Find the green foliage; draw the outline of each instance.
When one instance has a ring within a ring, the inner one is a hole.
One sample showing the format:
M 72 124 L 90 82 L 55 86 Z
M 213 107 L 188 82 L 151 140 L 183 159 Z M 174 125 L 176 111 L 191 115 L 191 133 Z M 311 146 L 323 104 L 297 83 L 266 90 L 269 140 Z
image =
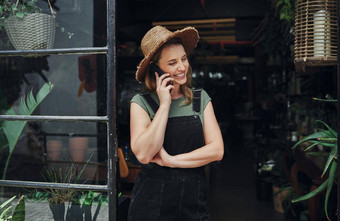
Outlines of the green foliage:
M 280 20 L 282 20 L 286 21 L 290 23 L 293 23 L 295 19 L 295 0 L 278 0 L 276 6 L 279 12 L 279 16 Z
M 5 179 L 9 162 L 12 154 L 19 139 L 24 128 L 28 121 L 5 121 L 2 125 L 0 132 L 4 133 L 7 139 L 9 150 L 9 154 L 7 158 L 2 179 Z M 26 100 L 22 98 L 19 107 L 18 115 L 31 115 L 37 107 L 50 92 L 54 86 L 50 82 L 46 82 L 43 86 L 39 91 L 36 96 L 36 98 L 34 98 L 32 91 L 27 95 Z M 17 115 L 12 106 L 6 113 L 6 115 Z M 0 147 L 4 146 L 4 144 L 0 144 Z
M 19 18 L 22 18 L 29 13 L 33 13 L 40 12 L 41 10 L 36 4 L 37 0 L 3 0 L 0 4 L 0 30 L 2 30 L 4 26 L 4 20 L 11 16 L 15 16 Z
M 318 188 L 311 192 L 305 195 L 300 197 L 293 200 L 293 202 L 297 202 L 309 199 L 322 192 L 326 189 L 326 195 L 324 204 L 324 208 L 326 216 L 329 217 L 328 212 L 328 203 L 330 194 L 335 182 L 335 178 L 337 171 L 337 160 L 338 156 L 337 153 L 338 149 L 337 140 L 337 132 L 325 123 L 321 121 L 317 122 L 324 124 L 325 129 L 320 129 L 316 132 L 307 136 L 296 143 L 292 148 L 293 149 L 297 148 L 301 144 L 306 143 L 310 145 L 304 151 L 314 151 L 313 147 L 317 145 L 321 145 L 330 150 L 327 154 L 328 159 L 326 163 L 321 178 L 329 171 L 328 175 L 328 179 L 321 184 Z
M 267 0 L 269 9 L 265 15 L 259 26 L 255 29 L 253 37 L 253 41 L 262 46 L 266 54 L 274 57 L 279 56 L 282 63 L 288 62 L 293 63 L 293 51 L 291 45 L 293 45 L 294 37 L 293 32 L 294 28 L 294 24 L 295 4 L 294 5 L 295 0 L 279 0 L 277 1 Z
M 18 202 L 12 215 L 12 206 L 9 204 L 17 197 L 15 196 L 6 201 L 0 205 L 0 221 L 24 221 L 25 219 L 25 200 L 24 196 L 21 197 Z
M 79 172 L 77 165 L 73 163 L 71 165 L 66 171 L 63 171 L 62 168 L 57 169 L 53 166 L 49 168 L 46 167 L 43 174 L 42 175 L 47 182 L 58 183 L 79 183 L 80 178 L 85 170 L 88 163 L 92 157 L 92 154 L 83 166 Z M 47 200 L 51 203 L 56 204 L 60 204 L 68 201 L 71 202 L 79 202 L 78 195 L 80 193 L 78 190 L 70 189 L 49 189 L 47 190 L 50 194 Z

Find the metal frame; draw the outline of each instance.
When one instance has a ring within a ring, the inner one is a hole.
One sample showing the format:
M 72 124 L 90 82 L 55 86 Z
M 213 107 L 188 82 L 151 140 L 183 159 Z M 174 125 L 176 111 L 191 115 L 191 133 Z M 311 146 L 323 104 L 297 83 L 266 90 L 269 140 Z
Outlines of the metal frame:
M 78 190 L 94 190 L 108 193 L 109 203 L 108 201 L 109 211 L 109 221 L 113 221 L 117 220 L 117 192 L 116 179 L 117 171 L 116 167 L 117 161 L 117 146 L 118 148 L 116 129 L 116 44 L 116 32 L 115 28 L 116 16 L 116 0 L 107 0 L 107 47 L 79 48 L 67 48 L 59 49 L 37 50 L 12 50 L 0 51 L 0 57 L 35 55 L 44 55 L 89 54 L 106 54 L 107 70 L 106 69 L 107 83 L 107 91 L 106 95 L 107 99 L 107 116 L 50 116 L 0 115 L 0 121 L 8 120 L 11 121 L 19 120 L 32 121 L 53 121 L 82 122 L 106 122 L 107 126 L 107 150 L 108 158 L 107 165 L 108 169 L 107 180 L 107 185 L 92 185 L 80 184 L 60 183 L 34 182 L 10 180 L 0 180 L 0 186 L 35 188 L 75 189 Z
M 338 48 L 337 53 L 337 129 L 338 135 L 340 132 L 340 112 L 339 114 L 340 106 L 340 3 L 338 0 L 337 2 L 337 50 Z M 340 178 L 340 164 L 338 160 L 337 167 L 337 172 L 338 170 L 337 177 L 338 182 L 337 187 L 337 221 L 340 221 L 340 213 L 339 215 L 340 207 L 340 186 L 339 182 Z M 339 158 L 339 156 L 340 150 L 339 152 L 340 140 L 338 139 L 337 138 L 337 143 L 338 147 L 337 154 Z

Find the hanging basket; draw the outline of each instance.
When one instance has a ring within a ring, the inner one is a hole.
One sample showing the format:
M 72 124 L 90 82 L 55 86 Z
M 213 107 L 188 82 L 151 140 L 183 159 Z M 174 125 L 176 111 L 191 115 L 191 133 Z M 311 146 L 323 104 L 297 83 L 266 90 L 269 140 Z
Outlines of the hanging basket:
M 294 60 L 296 64 L 301 64 L 313 66 L 318 66 L 335 65 L 337 62 L 337 31 L 336 0 L 296 0 L 295 29 L 294 56 L 295 55 Z
M 15 49 L 20 50 L 52 49 L 53 48 L 55 36 L 55 32 L 56 26 L 55 16 L 50 15 L 41 13 L 33 13 L 24 16 L 24 18 L 20 18 L 13 16 L 5 20 L 5 28 L 8 36 Z

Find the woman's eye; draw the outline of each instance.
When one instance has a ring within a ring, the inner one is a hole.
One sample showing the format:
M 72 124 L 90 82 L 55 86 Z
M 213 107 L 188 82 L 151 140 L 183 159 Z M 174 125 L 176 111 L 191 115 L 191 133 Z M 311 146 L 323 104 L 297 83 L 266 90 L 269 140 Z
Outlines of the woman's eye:
M 173 63 L 169 63 L 169 65 L 175 65 L 175 62 L 171 62 Z
M 183 61 L 187 60 L 187 57 L 183 57 L 185 58 L 182 58 L 182 62 Z

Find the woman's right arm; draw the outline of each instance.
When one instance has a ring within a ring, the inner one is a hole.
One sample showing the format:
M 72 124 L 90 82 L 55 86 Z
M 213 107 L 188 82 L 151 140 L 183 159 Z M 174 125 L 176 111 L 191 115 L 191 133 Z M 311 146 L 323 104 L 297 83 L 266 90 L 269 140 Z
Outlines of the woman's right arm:
M 132 102 L 130 108 L 130 124 L 131 148 L 136 157 L 138 161 L 144 164 L 148 164 L 158 152 L 159 152 L 163 145 L 165 133 L 171 101 L 171 97 L 169 92 L 173 87 L 172 85 L 166 86 L 167 82 L 174 79 L 170 78 L 164 81 L 162 80 L 167 76 L 161 76 L 159 79 L 157 74 L 156 79 L 158 83 L 157 90 L 158 97 L 160 98 L 160 105 L 152 121 L 151 121 L 149 116 L 147 112 L 141 107 L 137 104 Z

